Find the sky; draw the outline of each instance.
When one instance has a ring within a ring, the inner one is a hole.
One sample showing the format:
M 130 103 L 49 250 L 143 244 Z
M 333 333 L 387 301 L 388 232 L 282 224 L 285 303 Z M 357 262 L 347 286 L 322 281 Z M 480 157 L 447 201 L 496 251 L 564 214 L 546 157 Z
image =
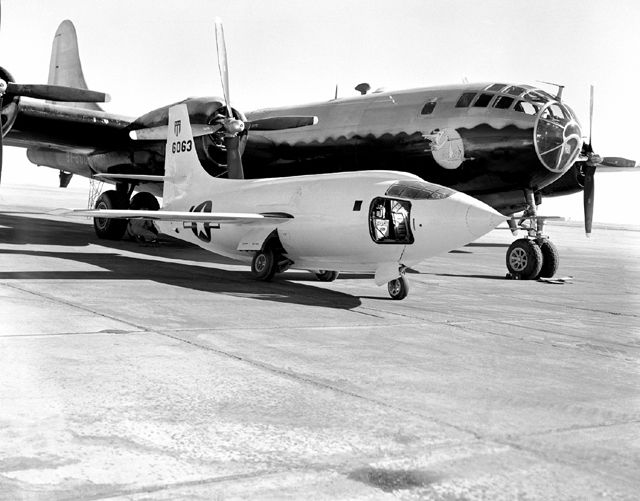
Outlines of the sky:
M 366 0 L 184 0 L 180 2 L 159 0 L 55 0 L 3 0 L 0 39 L 0 63 L 20 83 L 46 83 L 52 38 L 60 21 L 70 18 L 76 26 L 85 77 L 90 88 L 110 93 L 112 100 L 104 106 L 105 110 L 134 118 L 150 110 L 190 96 L 222 95 L 215 53 L 214 19 L 219 16 L 224 24 L 229 63 L 232 105 L 246 112 L 260 108 L 332 99 L 337 84 L 341 97 L 356 95 L 355 85 L 366 80 L 373 88 L 404 89 L 467 81 L 526 83 L 554 91 L 537 81 L 557 82 L 566 86 L 563 98 L 577 113 L 587 130 L 590 84 L 596 85 L 593 131 L 593 148 L 601 155 L 640 159 L 638 150 L 640 63 L 640 3 L 636 0 L 535 0 L 446 0 Z M 619 174 L 596 174 L 595 222 L 637 223 L 635 199 L 640 191 L 640 172 Z M 57 185 L 57 171 L 30 165 L 23 149 L 6 148 L 2 182 Z M 582 195 L 544 200 L 541 212 L 582 220 Z M 86 180 L 74 179 L 71 186 L 86 184 Z

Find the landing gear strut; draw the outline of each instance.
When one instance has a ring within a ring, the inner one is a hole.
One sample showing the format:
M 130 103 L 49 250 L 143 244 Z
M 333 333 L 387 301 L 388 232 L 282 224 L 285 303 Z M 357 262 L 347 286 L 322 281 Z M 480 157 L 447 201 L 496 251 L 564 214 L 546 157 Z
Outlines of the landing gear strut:
M 533 191 L 526 189 L 525 194 L 528 205 L 517 225 L 513 219 L 509 225 L 512 230 L 521 229 L 527 232 L 527 237 L 515 240 L 510 246 L 506 254 L 506 264 L 508 271 L 507 278 L 527 280 L 553 277 L 557 271 L 559 264 L 559 253 L 556 247 L 543 232 L 544 228 L 544 218 L 537 217 L 537 205 Z

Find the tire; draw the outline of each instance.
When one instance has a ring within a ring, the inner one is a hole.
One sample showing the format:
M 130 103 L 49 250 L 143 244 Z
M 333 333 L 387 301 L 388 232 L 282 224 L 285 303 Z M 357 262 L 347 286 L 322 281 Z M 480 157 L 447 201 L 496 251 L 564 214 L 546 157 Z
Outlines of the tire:
M 537 278 L 542 267 L 543 261 L 542 251 L 535 241 L 524 238 L 513 241 L 506 254 L 506 264 L 509 272 L 513 278 L 517 279 L 528 280 Z
M 403 276 L 400 277 L 389 282 L 388 283 L 388 291 L 391 298 L 395 300 L 402 300 L 408 295 L 409 291 L 409 284 L 407 279 Z
M 331 271 L 321 270 L 319 272 L 315 273 L 317 280 L 323 282 L 331 282 L 336 280 L 339 275 L 339 272 L 335 271 Z
M 102 239 L 117 240 L 121 240 L 126 230 L 128 223 L 128 219 L 98 218 L 94 218 L 94 229 L 97 236 Z M 121 193 L 114 190 L 110 190 L 102 193 L 96 201 L 94 208 L 104 210 L 108 209 L 123 210 L 127 209 L 129 205 L 127 197 Z
M 557 247 L 549 239 L 545 239 L 539 244 L 542 254 L 542 261 L 543 259 L 541 270 L 536 278 L 552 278 L 557 272 L 559 265 L 559 253 Z
M 277 265 L 274 253 L 269 247 L 256 253 L 252 261 L 251 270 L 257 280 L 266 281 L 271 281 L 276 272 Z
M 160 209 L 159 203 L 156 197 L 150 193 L 146 192 L 137 192 L 131 199 L 129 206 L 130 209 L 135 210 L 151 210 L 156 211 Z

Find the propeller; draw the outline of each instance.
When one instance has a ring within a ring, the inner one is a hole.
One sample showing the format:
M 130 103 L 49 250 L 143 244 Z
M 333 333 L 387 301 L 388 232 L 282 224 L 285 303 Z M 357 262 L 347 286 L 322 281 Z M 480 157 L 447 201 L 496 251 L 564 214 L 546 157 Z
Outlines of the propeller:
M 230 99 L 230 92 L 226 46 L 222 22 L 220 18 L 215 19 L 215 30 L 218 65 L 227 112 L 226 118 L 222 116 L 216 121 L 225 131 L 224 143 L 227 153 L 227 160 L 228 178 L 243 179 L 244 176 L 240 148 L 240 135 L 252 130 L 274 131 L 301 127 L 316 124 L 318 119 L 314 116 L 289 116 L 271 117 L 249 121 L 244 121 L 234 117 Z
M 583 200 L 584 210 L 584 223 L 586 236 L 590 237 L 592 228 L 594 205 L 595 181 L 595 173 L 598 166 L 626 168 L 633 167 L 637 164 L 635 161 L 619 157 L 602 157 L 594 152 L 592 145 L 592 133 L 594 102 L 594 86 L 590 85 L 590 92 L 589 121 L 589 140 L 583 144 L 582 156 L 587 159 L 583 161 L 582 168 L 582 173 L 584 176 Z

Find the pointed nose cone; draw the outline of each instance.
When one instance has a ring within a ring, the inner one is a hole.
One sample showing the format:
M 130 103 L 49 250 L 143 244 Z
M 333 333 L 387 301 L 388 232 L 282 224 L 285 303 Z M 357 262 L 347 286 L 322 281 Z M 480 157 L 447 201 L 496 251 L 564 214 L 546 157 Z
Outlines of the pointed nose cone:
M 457 193 L 453 196 L 466 205 L 466 227 L 470 236 L 474 239 L 478 238 L 491 231 L 502 222 L 509 219 L 486 204 L 470 196 L 461 193 Z

